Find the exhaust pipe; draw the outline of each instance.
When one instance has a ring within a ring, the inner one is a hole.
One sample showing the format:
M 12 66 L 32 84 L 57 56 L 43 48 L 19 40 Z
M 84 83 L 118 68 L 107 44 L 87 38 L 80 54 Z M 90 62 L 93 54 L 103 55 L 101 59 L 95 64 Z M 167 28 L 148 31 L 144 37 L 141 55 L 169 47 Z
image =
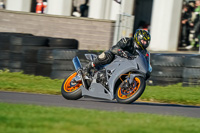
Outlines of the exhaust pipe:
M 72 61 L 74 65 L 76 71 L 77 71 L 83 68 L 82 67 L 82 66 L 80 62 L 78 57 L 76 57 L 78 56 L 74 57 Z

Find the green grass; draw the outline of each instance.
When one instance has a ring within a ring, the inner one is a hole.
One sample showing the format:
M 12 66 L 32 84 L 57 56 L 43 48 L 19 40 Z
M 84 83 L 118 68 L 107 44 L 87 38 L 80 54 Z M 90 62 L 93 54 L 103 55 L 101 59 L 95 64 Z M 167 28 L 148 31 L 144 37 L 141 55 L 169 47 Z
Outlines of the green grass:
M 31 105 L 19 105 L 3 103 L 0 103 L 0 131 L 3 133 L 80 133 L 78 132 L 85 133 L 200 133 L 200 118 L 193 118 L 174 116 L 167 116 L 148 114 L 137 113 L 117 112 L 112 112 L 92 110 L 55 107 L 50 107 Z
M 25 92 L 39 93 L 54 94 L 60 94 L 60 90 L 63 80 L 53 80 L 49 78 L 40 76 L 26 75 L 21 72 L 17 73 L 11 73 L 7 71 L 0 71 L 0 90 L 8 91 Z M 140 99 L 142 100 L 151 101 L 161 102 L 172 103 L 184 104 L 193 105 L 200 105 L 200 87 L 182 87 L 181 84 L 176 84 L 178 85 L 173 85 L 164 87 L 158 86 L 147 86 L 145 91 Z
M 48 77 L 37 76 L 31 75 L 26 75 L 21 72 L 11 73 L 7 71 L 0 71 L 0 90 L 10 91 L 23 92 L 43 93 L 52 94 L 60 94 L 60 90 L 63 80 L 59 80 L 57 79 L 53 80 Z
M 174 103 L 184 104 L 193 105 L 200 105 L 200 87 L 182 87 L 181 83 L 179 83 L 179 84 L 162 87 L 160 86 L 147 86 L 147 87 L 141 98 L 142 100 L 153 101 L 161 102 Z

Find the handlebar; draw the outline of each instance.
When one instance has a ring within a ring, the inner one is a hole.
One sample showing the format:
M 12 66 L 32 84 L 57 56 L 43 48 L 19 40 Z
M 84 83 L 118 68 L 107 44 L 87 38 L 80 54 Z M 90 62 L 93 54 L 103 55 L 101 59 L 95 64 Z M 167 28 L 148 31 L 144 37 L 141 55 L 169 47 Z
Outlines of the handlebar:
M 129 53 L 127 53 L 123 51 L 122 50 L 122 54 L 124 58 L 128 59 L 132 59 L 137 58 L 135 56 Z

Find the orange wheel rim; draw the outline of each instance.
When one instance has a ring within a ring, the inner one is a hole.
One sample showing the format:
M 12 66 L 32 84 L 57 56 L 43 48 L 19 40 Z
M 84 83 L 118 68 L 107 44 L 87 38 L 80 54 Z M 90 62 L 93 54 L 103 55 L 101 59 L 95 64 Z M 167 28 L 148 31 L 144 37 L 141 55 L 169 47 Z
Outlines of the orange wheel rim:
M 78 74 L 76 72 L 74 73 L 70 76 L 68 77 L 64 84 L 64 90 L 67 92 L 72 92 L 78 89 L 82 84 L 83 83 L 79 83 L 74 86 L 70 86 L 71 80 Z
M 136 77 L 134 80 L 136 81 L 136 86 L 135 87 L 131 89 L 131 91 L 122 90 L 121 86 L 118 90 L 118 97 L 122 99 L 126 99 L 132 97 L 137 92 L 140 86 L 140 79 Z M 122 94 L 122 92 L 127 92 L 128 94 L 127 95 Z M 128 92 L 129 92 L 129 93 Z

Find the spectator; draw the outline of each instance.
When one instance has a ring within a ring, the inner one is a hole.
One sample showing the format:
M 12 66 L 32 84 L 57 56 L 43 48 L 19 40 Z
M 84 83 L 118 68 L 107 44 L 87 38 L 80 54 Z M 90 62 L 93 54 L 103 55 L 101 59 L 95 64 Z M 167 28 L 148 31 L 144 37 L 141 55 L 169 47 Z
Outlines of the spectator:
M 72 16 L 78 17 L 82 16 L 81 15 L 75 6 L 74 5 L 73 10 Z
M 5 7 L 4 0 L 0 0 L 0 9 L 5 9 Z
M 139 22 L 139 25 L 137 29 L 142 29 L 147 31 L 150 32 L 150 25 L 146 22 L 142 20 L 142 21 Z
M 194 22 L 194 34 L 195 32 L 194 37 L 196 41 L 195 47 L 196 46 L 197 48 L 197 45 L 200 39 L 200 0 L 196 0 L 195 5 L 196 6 L 195 11 L 196 16 Z
M 43 11 L 43 0 L 37 0 L 36 11 L 36 13 L 42 13 Z
M 181 24 L 182 24 L 181 27 L 182 25 L 181 32 L 182 30 L 181 35 L 181 47 L 188 46 L 189 44 L 189 35 L 190 31 L 191 21 L 192 14 L 190 10 L 190 6 L 187 4 L 186 3 L 183 7 L 182 17 Z
M 196 6 L 195 11 L 195 15 L 194 26 L 198 25 L 196 24 L 199 23 L 200 19 L 200 0 L 196 0 L 195 5 Z M 194 29 L 195 31 L 195 28 Z
M 37 0 L 36 11 L 36 13 L 47 13 L 47 0 Z
M 72 16 L 79 17 L 88 17 L 88 15 L 89 5 L 88 7 L 89 0 L 74 0 L 73 3 L 73 7 Z
M 45 0 L 43 2 L 43 13 L 46 14 L 47 12 L 47 1 Z
M 88 11 L 89 7 L 88 4 L 89 0 L 85 0 L 85 3 L 81 5 L 80 4 L 80 9 L 81 17 L 88 17 Z
M 186 49 L 196 49 L 199 44 L 200 34 L 200 0 L 196 0 L 195 2 L 195 6 L 193 14 L 192 21 L 193 22 L 192 25 L 192 29 L 194 34 L 193 35 L 193 39 L 191 41 L 191 45 L 187 46 Z

